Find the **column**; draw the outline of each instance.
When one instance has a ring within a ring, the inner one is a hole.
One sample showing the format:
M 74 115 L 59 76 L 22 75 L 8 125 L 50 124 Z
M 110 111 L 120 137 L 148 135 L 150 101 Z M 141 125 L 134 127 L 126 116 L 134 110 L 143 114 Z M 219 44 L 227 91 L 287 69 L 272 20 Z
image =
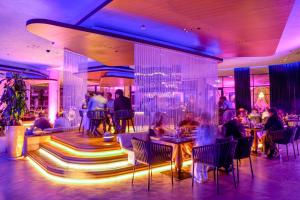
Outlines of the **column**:
M 54 71 L 50 71 L 49 78 L 52 79 L 56 79 L 54 80 L 50 80 L 48 86 L 48 117 L 50 122 L 53 123 L 54 123 L 56 116 L 57 111 L 58 113 L 59 108 L 58 104 L 59 100 L 59 74 L 58 72 L 53 70 Z

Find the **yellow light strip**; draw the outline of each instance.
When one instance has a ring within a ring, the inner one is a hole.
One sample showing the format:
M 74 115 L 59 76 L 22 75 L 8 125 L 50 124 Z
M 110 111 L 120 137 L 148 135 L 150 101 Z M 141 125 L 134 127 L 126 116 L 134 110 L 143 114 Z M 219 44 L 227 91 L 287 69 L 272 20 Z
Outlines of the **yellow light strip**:
M 50 144 L 64 151 L 66 151 L 71 154 L 78 156 L 80 156 L 92 158 L 106 157 L 111 156 L 115 156 L 124 154 L 126 152 L 123 149 L 107 151 L 97 152 L 84 152 L 73 149 L 67 146 L 61 144 L 52 140 L 51 142 L 50 140 Z
M 34 168 L 40 173 L 48 179 L 55 182 L 67 184 L 78 184 L 82 185 L 91 184 L 100 184 L 105 183 L 118 182 L 118 181 L 132 178 L 132 173 L 105 178 L 93 179 L 84 179 L 68 178 L 55 176 L 51 174 L 50 174 L 41 167 L 36 163 L 29 157 L 27 157 L 27 158 Z M 157 173 L 171 169 L 169 165 L 166 166 L 158 167 L 157 168 L 153 168 L 153 173 Z M 149 170 L 143 170 L 135 173 L 135 177 L 139 177 L 147 174 Z M 186 166 L 191 164 L 191 161 L 185 161 L 182 166 Z
M 46 151 L 42 149 L 38 149 L 39 153 L 44 156 L 51 160 L 62 167 L 70 169 L 75 169 L 87 171 L 93 170 L 100 171 L 104 171 L 116 169 L 130 166 L 130 164 L 126 161 L 114 162 L 102 164 L 84 164 L 68 163 L 62 160 Z

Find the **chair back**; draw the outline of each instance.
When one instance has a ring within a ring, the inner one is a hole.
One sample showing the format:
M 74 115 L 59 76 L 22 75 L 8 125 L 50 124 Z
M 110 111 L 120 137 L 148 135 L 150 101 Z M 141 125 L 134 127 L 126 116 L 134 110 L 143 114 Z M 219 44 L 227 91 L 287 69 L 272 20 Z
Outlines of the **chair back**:
M 162 144 L 156 143 L 151 142 L 150 147 L 151 153 L 152 151 L 151 155 L 153 155 L 153 162 L 160 162 L 171 161 L 172 159 L 173 151 L 173 147 L 171 146 L 166 145 Z
M 100 120 L 104 119 L 105 117 L 105 112 L 102 110 L 97 110 L 93 111 L 93 116 L 94 114 L 93 119 Z
M 231 141 L 209 145 L 194 147 L 192 151 L 192 156 L 193 162 L 199 162 L 210 166 L 217 167 L 227 167 L 227 166 L 232 164 L 233 162 L 234 155 L 237 142 L 232 140 L 233 141 Z
M 296 132 L 294 140 L 295 140 L 295 141 L 300 139 L 300 127 L 298 126 L 296 126 Z
M 216 153 L 215 151 L 216 157 L 215 156 L 216 162 L 216 166 L 219 167 L 228 167 L 228 166 L 233 164 L 233 162 L 235 151 L 237 145 L 237 141 L 231 140 L 233 141 L 221 143 L 216 144 Z
M 144 141 L 140 139 L 134 138 L 131 139 L 131 140 L 133 148 L 134 156 L 135 154 L 135 159 L 139 162 L 146 164 L 151 164 L 152 154 L 151 156 L 150 146 L 150 142 L 148 141 Z
M 121 120 L 125 120 L 130 119 L 134 117 L 134 114 L 132 110 L 117 110 L 119 111 L 115 111 L 114 115 L 115 119 Z
M 291 128 L 287 128 L 282 130 L 274 131 L 270 131 L 270 136 L 272 140 L 274 143 L 283 144 L 287 144 L 293 142 L 297 131 L 295 127 Z
M 251 148 L 253 143 L 254 138 L 252 137 L 243 137 L 237 140 L 237 144 L 235 152 L 235 156 L 233 157 L 236 159 L 241 159 L 250 157 L 251 152 Z

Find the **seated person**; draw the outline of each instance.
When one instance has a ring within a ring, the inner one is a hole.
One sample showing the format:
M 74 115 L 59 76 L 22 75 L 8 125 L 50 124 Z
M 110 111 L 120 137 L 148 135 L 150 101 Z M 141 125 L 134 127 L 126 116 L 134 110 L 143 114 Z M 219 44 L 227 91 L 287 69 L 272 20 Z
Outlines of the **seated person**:
M 194 115 L 192 112 L 187 112 L 184 119 L 179 123 L 179 127 L 184 129 L 188 129 L 189 131 L 194 130 L 199 126 L 199 122 L 195 120 Z
M 34 124 L 32 128 L 32 129 L 37 128 L 41 129 L 42 130 L 49 128 L 51 128 L 51 126 L 49 120 L 47 119 L 46 118 L 44 114 L 45 113 L 40 112 L 38 116 L 39 116 L 34 122 Z
M 272 110 L 272 108 L 268 110 L 270 117 L 268 118 L 266 123 L 264 127 L 264 132 L 265 130 L 264 136 L 263 134 L 262 139 L 263 147 L 264 151 L 268 158 L 273 158 L 274 156 L 276 157 L 278 153 L 278 149 L 277 149 L 275 144 L 274 144 L 269 136 L 270 132 L 270 131 L 274 131 L 281 130 L 284 128 L 283 124 L 279 117 L 277 113 L 277 110 L 273 108 Z
M 54 124 L 54 128 L 68 128 L 70 127 L 70 123 L 68 119 L 64 117 L 64 114 L 62 113 L 58 113 L 57 112 L 56 117 Z
M 224 122 L 226 122 L 225 123 L 222 128 L 222 131 L 225 137 L 231 137 L 231 136 L 235 139 L 237 139 L 243 137 L 245 134 L 245 130 L 244 126 L 235 116 L 235 115 L 234 111 L 229 114 L 228 112 L 227 119 L 226 118 Z
M 245 126 L 250 127 L 250 121 L 248 117 L 248 111 L 246 109 L 242 108 L 241 108 L 238 110 L 237 117 L 241 124 L 243 124 Z
M 152 125 L 152 129 L 150 130 L 150 134 L 151 136 L 155 136 L 160 137 L 165 134 L 169 134 L 170 133 L 170 129 L 169 131 L 168 129 L 165 125 L 166 121 L 165 123 L 165 118 L 163 114 L 159 112 L 157 112 L 156 114 L 155 112 L 154 119 Z

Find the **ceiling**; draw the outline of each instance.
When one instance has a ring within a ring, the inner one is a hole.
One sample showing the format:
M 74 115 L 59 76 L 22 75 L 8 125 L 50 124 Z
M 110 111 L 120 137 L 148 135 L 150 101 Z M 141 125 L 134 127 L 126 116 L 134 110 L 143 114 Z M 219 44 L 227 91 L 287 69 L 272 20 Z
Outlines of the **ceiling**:
M 184 1 L 178 0 L 114 0 L 95 12 L 95 8 L 99 7 L 106 0 L 87 0 L 83 1 L 77 0 L 70 1 L 66 0 L 57 0 L 47 1 L 33 0 L 29 1 L 23 0 L 12 1 L 8 0 L 0 0 L 1 11 L 0 16 L 0 24 L 3 31 L 0 32 L 0 59 L 31 64 L 35 66 L 44 65 L 57 67 L 63 64 L 63 47 L 67 47 L 98 61 L 112 65 L 132 65 L 133 55 L 132 43 L 127 43 L 123 41 L 114 40 L 108 37 L 100 37 L 95 34 L 90 34 L 68 30 L 67 34 L 59 32 L 46 32 L 39 34 L 44 38 L 46 33 L 50 38 L 45 39 L 37 36 L 27 31 L 25 25 L 28 20 L 36 18 L 48 19 L 72 25 L 77 24 L 81 27 L 99 31 L 108 30 L 125 34 L 131 34 L 141 38 L 145 38 L 171 44 L 201 52 L 206 54 L 224 58 L 224 62 L 219 64 L 219 68 L 222 70 L 245 66 L 265 66 L 271 64 L 286 63 L 300 60 L 300 10 L 300 0 L 258 0 L 246 1 L 230 0 L 226 1 L 216 0 L 205 0 L 201 1 L 195 0 Z M 88 15 L 79 25 L 79 21 Z

